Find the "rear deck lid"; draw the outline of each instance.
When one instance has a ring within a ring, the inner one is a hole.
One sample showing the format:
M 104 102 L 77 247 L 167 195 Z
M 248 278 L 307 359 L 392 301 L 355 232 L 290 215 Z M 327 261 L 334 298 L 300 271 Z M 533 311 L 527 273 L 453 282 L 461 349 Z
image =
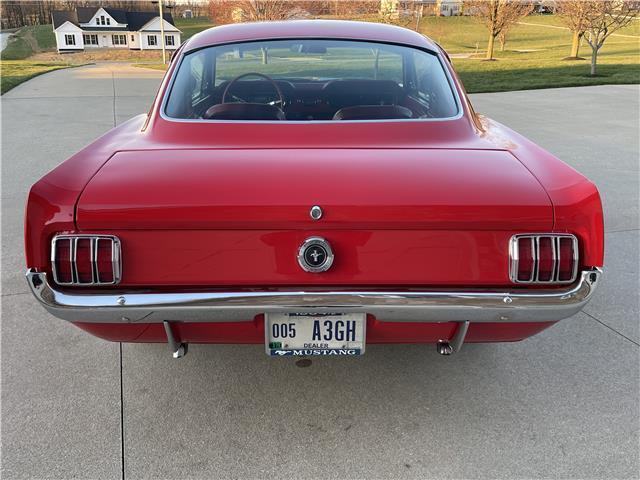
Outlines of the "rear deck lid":
M 321 224 L 323 228 L 513 230 L 549 230 L 553 223 L 552 205 L 544 189 L 526 168 L 508 152 L 499 150 L 435 149 L 213 149 L 209 150 L 165 150 L 120 152 L 114 155 L 90 181 L 81 195 L 77 207 L 77 225 L 82 230 L 137 229 L 313 229 Z M 319 221 L 311 220 L 309 213 L 313 205 L 320 205 L 324 214 Z

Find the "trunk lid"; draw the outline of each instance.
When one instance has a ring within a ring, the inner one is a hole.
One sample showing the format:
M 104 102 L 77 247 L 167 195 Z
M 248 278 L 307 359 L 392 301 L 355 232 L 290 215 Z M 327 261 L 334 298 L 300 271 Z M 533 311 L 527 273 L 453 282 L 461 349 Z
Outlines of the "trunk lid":
M 76 214 L 77 227 L 82 230 L 211 230 L 304 229 L 333 229 L 550 230 L 553 225 L 552 205 L 544 189 L 528 170 L 509 152 L 499 150 L 439 149 L 203 149 L 199 150 L 163 150 L 127 151 L 116 153 L 90 181 L 79 198 Z M 313 204 L 323 207 L 323 216 L 318 222 L 310 219 L 309 212 Z

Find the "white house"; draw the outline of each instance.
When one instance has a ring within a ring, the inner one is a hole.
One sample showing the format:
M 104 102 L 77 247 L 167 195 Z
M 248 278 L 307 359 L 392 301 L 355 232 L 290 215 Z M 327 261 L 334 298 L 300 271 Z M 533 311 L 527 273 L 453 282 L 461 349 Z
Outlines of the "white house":
M 402 14 L 409 14 L 415 11 L 415 7 L 421 7 L 422 15 L 427 16 L 454 16 L 463 14 L 463 0 L 381 0 L 380 7 L 380 11 L 392 16 L 398 16 Z
M 52 11 L 53 30 L 55 34 L 58 52 L 71 52 L 94 48 L 121 48 L 145 50 L 154 50 L 161 49 L 163 40 L 167 49 L 177 49 L 181 42 L 181 31 L 175 26 L 171 13 L 163 14 L 164 39 L 161 39 L 161 20 L 159 15 L 154 12 L 132 12 L 104 7 L 82 8 L 78 7 L 73 11 Z

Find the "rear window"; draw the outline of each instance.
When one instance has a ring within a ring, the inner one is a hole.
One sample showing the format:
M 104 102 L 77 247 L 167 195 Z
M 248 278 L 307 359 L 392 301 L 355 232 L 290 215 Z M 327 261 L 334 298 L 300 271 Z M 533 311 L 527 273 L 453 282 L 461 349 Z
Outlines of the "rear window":
M 415 48 L 371 42 L 328 40 L 277 40 L 230 44 L 206 48 L 185 55 L 179 66 L 166 102 L 165 115 L 178 119 L 276 121 L 286 120 L 301 121 L 315 121 L 437 119 L 453 117 L 459 112 L 452 89 L 439 58 L 434 54 Z

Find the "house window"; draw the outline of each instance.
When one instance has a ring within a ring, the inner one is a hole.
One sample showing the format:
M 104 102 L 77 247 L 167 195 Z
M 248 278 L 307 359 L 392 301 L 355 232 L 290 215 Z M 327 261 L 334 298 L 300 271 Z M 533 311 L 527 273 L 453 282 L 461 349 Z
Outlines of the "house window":
M 98 38 L 97 34 L 84 34 L 83 36 L 83 40 L 85 45 L 98 45 Z
M 98 18 L 96 18 L 96 25 L 100 25 L 100 19 Z
M 112 41 L 113 45 L 126 45 L 127 43 L 126 35 L 112 35 Z
M 68 45 L 76 45 L 75 38 L 76 37 L 72 34 L 65 34 L 65 44 Z
M 131 35 L 131 42 L 134 42 L 135 40 L 135 39 L 134 35 Z
M 147 37 L 148 41 L 148 45 L 151 46 L 157 46 L 157 36 L 155 35 L 150 35 Z
M 103 16 L 100 17 L 101 25 L 105 25 L 105 17 Z
M 106 24 L 109 25 L 110 25 L 110 18 L 106 18 Z
M 165 45 L 168 46 L 174 46 L 174 37 L 171 35 L 165 35 Z

